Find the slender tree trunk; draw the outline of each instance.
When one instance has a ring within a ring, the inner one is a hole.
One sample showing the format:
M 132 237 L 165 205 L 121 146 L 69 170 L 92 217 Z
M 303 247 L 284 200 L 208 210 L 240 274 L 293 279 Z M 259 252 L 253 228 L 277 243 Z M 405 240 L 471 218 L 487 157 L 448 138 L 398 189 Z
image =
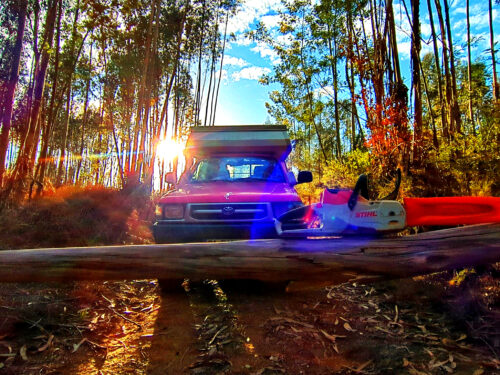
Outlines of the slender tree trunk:
M 202 77 L 202 55 L 204 38 L 205 22 L 206 0 L 202 0 L 202 11 L 201 28 L 202 32 L 199 37 L 198 56 L 198 66 L 197 81 L 195 95 L 195 125 L 199 125 L 202 95 L 202 83 L 201 85 Z
M 209 83 L 207 92 L 207 96 L 205 105 L 205 109 L 204 126 L 210 126 L 209 115 L 209 109 L 211 110 L 212 106 L 211 105 L 211 101 L 213 97 L 212 95 L 212 85 L 213 83 L 215 88 L 215 69 L 217 57 L 216 43 L 217 41 L 219 13 L 217 12 L 216 20 L 215 24 L 216 26 L 216 30 L 214 33 L 212 41 L 211 56 L 210 72 Z M 212 117 L 212 113 L 210 111 L 210 118 Z
M 399 57 L 397 45 L 396 31 L 394 18 L 393 7 L 393 0 L 388 0 L 386 8 L 387 18 L 388 20 L 390 44 L 393 58 L 393 62 L 395 75 L 395 80 L 397 84 L 402 82 L 401 74 L 399 62 Z
M 143 112 L 145 97 L 146 83 L 151 51 L 151 46 L 153 34 L 153 26 L 155 17 L 156 5 L 156 0 L 152 4 L 152 8 L 150 12 L 148 27 L 148 31 L 146 36 L 144 60 L 138 94 L 136 118 L 135 119 L 135 132 L 133 152 L 132 169 L 133 173 L 138 172 L 138 165 L 140 169 L 140 161 L 142 157 L 139 150 L 140 146 L 139 142 L 143 144 L 142 138 L 146 137 L 146 134 L 142 133 L 143 128 L 142 123 L 144 121 Z
M 227 31 L 229 15 L 229 10 L 226 15 L 225 27 L 223 44 L 220 64 L 219 71 L 219 76 L 216 90 L 214 95 L 215 97 L 215 101 L 213 109 L 213 118 L 211 122 L 213 126 L 214 125 L 215 125 L 216 112 L 218 100 L 218 96 L 220 87 L 220 85 L 222 78 L 222 70 L 225 52 L 227 36 Z
M 331 36 L 332 29 L 328 23 L 328 42 L 329 52 L 332 57 L 330 60 L 330 66 L 332 74 L 333 82 L 334 105 L 335 127 L 335 155 L 337 160 L 341 159 L 341 147 L 340 124 L 339 104 L 338 99 L 338 82 L 337 59 L 337 42 L 335 32 L 334 30 Z M 333 47 L 332 44 L 332 36 L 333 38 Z
M 449 138 L 453 137 L 455 130 L 455 119 L 452 112 L 452 100 L 453 102 L 452 93 L 452 87 L 450 69 L 449 61 L 448 56 L 448 50 L 449 46 L 447 42 L 446 30 L 445 27 L 440 0 L 435 0 L 436 8 L 438 16 L 440 27 L 442 43 L 443 63 L 444 67 L 445 81 L 446 107 L 448 116 L 447 117 L 447 125 Z
M 476 133 L 473 113 L 472 92 L 472 77 L 471 54 L 471 46 L 470 27 L 469 0 L 466 0 L 466 10 L 467 32 L 467 47 L 468 69 L 468 101 L 469 119 L 471 123 L 472 129 L 474 136 Z
M 59 7 L 57 19 L 57 26 L 56 43 L 54 65 L 54 73 L 52 79 L 52 86 L 51 97 L 46 124 L 43 130 L 42 137 L 42 144 L 35 174 L 36 178 L 39 182 L 37 188 L 36 195 L 40 195 L 43 189 L 43 186 L 46 168 L 48 162 L 47 155 L 49 141 L 51 136 L 59 104 L 55 105 L 57 92 L 59 77 L 60 40 L 62 11 L 61 1 L 59 1 Z
M 433 15 L 431 3 L 431 0 L 427 0 L 428 11 L 432 37 L 433 41 L 433 45 L 435 66 L 437 77 L 438 90 L 440 111 L 441 121 L 441 125 L 443 133 L 443 137 L 446 139 L 449 139 L 449 135 L 447 123 L 446 118 L 445 103 L 444 99 L 443 90 L 441 68 L 440 59 L 438 49 L 437 37 L 436 35 Z
M 499 85 L 497 79 L 496 65 L 495 50 L 495 46 L 493 26 L 493 17 L 492 4 L 492 0 L 489 0 L 489 18 L 490 40 L 490 47 L 492 62 L 492 83 L 493 97 L 494 103 L 500 99 L 500 94 Z
M 83 154 L 85 145 L 84 140 L 85 134 L 88 118 L 88 114 L 89 96 L 92 77 L 92 60 L 93 44 L 92 41 L 90 45 L 89 60 L 89 76 L 86 84 L 85 95 L 84 108 L 83 113 L 81 134 L 80 145 L 80 153 L 75 176 L 75 182 L 78 182 L 83 158 Z
M 4 94 L 4 99 L 2 105 L 1 121 L 0 144 L 0 188 L 2 185 L 3 178 L 5 171 L 5 167 L 8 144 L 15 95 L 15 91 L 19 76 L 20 60 L 22 52 L 22 48 L 25 26 L 27 6 L 28 0 L 19 0 L 18 3 L 14 2 L 14 10 L 17 14 L 17 30 L 16 39 L 13 51 L 11 65 L 10 63 L 11 69 L 8 82 L 6 84 L 6 90 Z
M 145 99 L 144 106 L 144 112 L 142 128 L 142 134 L 144 135 L 142 139 L 139 156 L 139 166 L 142 170 L 144 182 L 148 182 L 153 172 L 154 166 L 152 158 L 152 151 L 151 146 L 155 141 L 153 138 L 155 131 L 156 122 L 155 122 L 151 112 L 151 103 L 152 83 L 154 75 L 157 74 L 157 59 L 155 58 L 158 52 L 159 19 L 160 11 L 160 4 L 159 0 L 155 0 L 154 8 L 155 10 L 155 16 L 153 33 L 153 37 L 151 42 L 152 46 L 150 53 L 153 59 L 150 64 L 151 64 L 146 73 Z M 146 136 L 151 133 L 151 136 Z
M 20 148 L 25 143 L 29 128 L 30 116 L 33 104 L 33 96 L 35 77 L 36 72 L 39 70 L 40 56 L 41 52 L 38 48 L 39 19 L 40 13 L 40 5 L 38 1 L 33 2 L 34 7 L 33 12 L 34 13 L 33 28 L 32 33 L 33 37 L 32 48 L 34 57 L 31 64 L 30 71 L 30 75 L 26 97 L 26 106 L 24 110 L 25 114 L 20 129 Z
M 458 104 L 458 100 L 456 72 L 455 66 L 454 51 L 453 46 L 451 25 L 450 21 L 448 0 L 444 0 L 445 15 L 448 38 L 450 57 L 451 86 L 452 88 L 452 115 L 454 119 L 455 123 L 456 131 L 460 133 L 461 131 L 461 123 L 460 110 Z
M 61 157 L 59 163 L 57 175 L 56 180 L 56 186 L 60 186 L 63 182 L 63 167 L 65 163 L 67 147 L 68 140 L 69 126 L 69 122 L 71 114 L 72 100 L 72 82 L 74 67 L 72 66 L 76 66 L 76 62 L 79 56 L 73 57 L 75 48 L 76 30 L 79 15 L 80 7 L 80 0 L 77 0 L 71 36 L 70 47 L 70 55 L 73 60 L 73 64 L 70 64 L 71 68 L 69 72 L 68 83 L 68 88 L 66 102 L 66 110 L 64 126 L 63 138 L 63 142 L 61 148 Z
M 18 157 L 16 164 L 15 177 L 16 183 L 25 179 L 27 175 L 31 174 L 34 165 L 29 165 L 30 157 L 34 145 L 38 140 L 35 139 L 35 134 L 45 87 L 46 75 L 53 40 L 58 0 L 53 0 L 49 6 L 46 17 L 44 33 L 40 63 L 35 72 L 33 105 L 31 110 L 27 135 Z M 24 193 L 23 188 L 19 186 L 17 193 L 19 198 Z
M 420 51 L 421 47 L 420 38 L 420 21 L 419 17 L 420 15 L 419 4 L 420 0 L 411 0 L 412 18 L 412 37 L 411 42 L 412 46 L 411 50 L 412 72 L 412 82 L 414 97 L 414 146 L 413 155 L 416 160 L 420 160 L 420 151 L 419 149 L 422 136 L 422 105 L 421 90 L 420 67 Z

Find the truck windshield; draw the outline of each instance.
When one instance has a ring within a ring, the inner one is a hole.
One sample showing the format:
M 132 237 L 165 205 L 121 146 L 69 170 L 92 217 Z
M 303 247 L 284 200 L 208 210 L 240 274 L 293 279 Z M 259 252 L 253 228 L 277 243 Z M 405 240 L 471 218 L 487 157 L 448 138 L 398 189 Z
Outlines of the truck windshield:
M 254 157 L 212 157 L 210 158 L 201 160 L 195 167 L 191 178 L 191 182 L 225 181 L 234 182 L 257 181 L 262 181 L 282 183 L 286 182 L 282 171 L 279 164 L 273 159 Z

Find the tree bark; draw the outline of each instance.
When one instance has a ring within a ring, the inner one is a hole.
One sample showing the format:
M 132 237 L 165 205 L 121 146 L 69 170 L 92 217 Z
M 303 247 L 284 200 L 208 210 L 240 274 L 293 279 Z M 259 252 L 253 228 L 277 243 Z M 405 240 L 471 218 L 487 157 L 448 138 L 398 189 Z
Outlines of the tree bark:
M 153 1 L 148 24 L 148 31 L 146 37 L 143 71 L 142 71 L 138 94 L 137 107 L 135 122 L 135 134 L 133 151 L 132 170 L 134 172 L 139 172 L 140 170 L 143 158 L 139 150 L 144 144 L 144 140 L 146 136 L 144 122 L 148 120 L 146 115 L 143 114 L 144 104 L 146 100 L 146 90 L 148 71 L 150 63 L 151 47 L 153 36 L 153 26 L 157 9 L 156 5 L 158 1 Z
M 15 91 L 19 76 L 20 60 L 22 52 L 24 32 L 25 28 L 26 15 L 28 0 L 22 0 L 13 3 L 17 5 L 15 11 L 17 14 L 17 31 L 15 44 L 13 50 L 11 65 L 11 70 L 4 95 L 4 100 L 2 104 L 0 143 L 0 188 L 2 185 L 3 178 L 5 171 L 5 167 L 8 144 L 15 95 Z
M 16 184 L 23 181 L 33 168 L 29 161 L 31 153 L 35 144 L 39 140 L 35 139 L 35 134 L 45 87 L 46 78 L 46 74 L 50 56 L 50 51 L 52 47 L 57 9 L 58 0 L 53 0 L 50 4 L 47 12 L 44 30 L 44 34 L 40 57 L 40 63 L 35 70 L 35 75 L 33 104 L 31 110 L 27 134 L 18 156 L 16 163 L 14 180 L 16 180 Z M 16 187 L 16 195 L 20 196 L 24 193 L 23 189 L 20 185 Z
M 328 43 L 329 53 L 331 57 L 330 60 L 330 66 L 332 75 L 333 83 L 334 105 L 335 127 L 335 156 L 337 160 L 341 160 L 341 156 L 342 154 L 341 150 L 340 119 L 339 109 L 338 92 L 338 82 L 337 59 L 337 41 L 335 32 L 332 28 L 330 24 L 327 24 L 328 30 Z M 332 44 L 332 38 L 333 40 L 333 47 Z
M 437 38 L 435 30 L 431 1 L 427 0 L 428 11 L 430 24 L 431 28 L 431 33 L 433 41 L 434 57 L 436 73 L 437 73 L 437 78 L 439 101 L 441 120 L 441 125 L 443 133 L 443 138 L 448 139 L 449 137 L 448 128 L 446 120 L 446 116 L 444 98 L 443 92 L 442 81 L 441 67 L 438 49 Z M 439 143 L 438 143 L 436 139 L 437 147 L 439 147 Z
M 411 51 L 412 73 L 412 82 L 414 98 L 414 137 L 413 154 L 416 161 L 420 160 L 420 141 L 422 137 L 422 108 L 420 66 L 420 51 L 421 47 L 420 36 L 420 10 L 419 6 L 420 0 L 411 0 L 412 20 L 412 37 L 411 42 L 412 46 Z
M 445 80 L 446 109 L 448 114 L 446 128 L 447 128 L 448 140 L 452 137 L 455 131 L 455 124 L 452 107 L 453 98 L 452 97 L 452 87 L 450 69 L 449 61 L 448 56 L 448 50 L 449 46 L 447 42 L 447 37 L 441 5 L 439 0 L 435 0 L 436 10 L 437 10 L 441 34 L 442 49 Z M 445 126 L 443 123 L 443 127 Z
M 187 278 L 192 280 L 217 279 L 256 279 L 266 281 L 326 281 L 338 283 L 354 280 L 366 281 L 405 277 L 445 270 L 493 263 L 500 260 L 500 224 L 487 224 L 423 233 L 412 236 L 370 240 L 355 238 L 347 238 L 328 240 L 271 240 L 159 245 L 138 245 L 77 248 L 0 251 L 0 282 L 19 282 L 124 279 L 155 278 L 175 280 Z
M 458 104 L 458 99 L 456 74 L 454 52 L 453 46 L 451 25 L 450 21 L 448 0 L 444 0 L 446 27 L 448 38 L 450 58 L 451 85 L 452 89 L 452 100 L 451 115 L 453 116 L 455 124 L 455 130 L 460 133 L 461 131 L 461 123 L 460 110 Z
M 58 170 L 55 183 L 56 183 L 56 186 L 60 186 L 64 181 L 62 174 L 63 174 L 63 166 L 65 165 L 67 142 L 68 144 L 69 123 L 71 111 L 72 99 L 72 81 L 74 69 L 79 56 L 79 52 L 74 58 L 73 56 L 75 52 L 75 42 L 77 30 L 76 31 L 77 26 L 80 8 L 80 2 L 81 1 L 77 0 L 74 17 L 72 30 L 70 44 L 70 51 L 71 61 L 69 74 L 68 81 L 68 87 L 66 101 L 66 111 L 64 123 L 63 140 L 61 148 L 61 156 L 59 161 Z
M 495 52 L 495 47 L 493 27 L 493 19 L 492 4 L 492 0 L 489 0 L 489 18 L 490 40 L 490 47 L 492 62 L 492 77 L 493 85 L 492 83 L 493 94 L 493 98 L 494 102 L 498 101 L 500 97 L 500 92 L 497 79 L 496 65 Z
M 471 123 L 472 129 L 474 136 L 476 133 L 473 113 L 472 92 L 472 77 L 471 54 L 471 48 L 470 25 L 470 19 L 469 0 L 466 0 L 466 12 L 467 34 L 467 44 L 468 74 L 468 101 L 469 119 Z
M 60 41 L 61 28 L 62 8 L 61 0 L 59 3 L 59 9 L 57 19 L 57 23 L 56 46 L 55 51 L 54 72 L 52 80 L 53 84 L 52 85 L 51 98 L 46 123 L 42 135 L 40 155 L 38 161 L 37 169 L 35 173 L 35 177 L 39 182 L 36 194 L 40 195 L 43 189 L 46 168 L 48 161 L 47 156 L 48 150 L 48 146 L 57 114 L 59 106 L 55 104 L 59 78 Z
M 390 37 L 389 40 L 393 58 L 395 80 L 398 84 L 402 82 L 400 67 L 399 61 L 399 57 L 397 45 L 397 38 L 394 18 L 393 7 L 393 0 L 388 0 L 386 6 L 387 20 L 389 28 Z

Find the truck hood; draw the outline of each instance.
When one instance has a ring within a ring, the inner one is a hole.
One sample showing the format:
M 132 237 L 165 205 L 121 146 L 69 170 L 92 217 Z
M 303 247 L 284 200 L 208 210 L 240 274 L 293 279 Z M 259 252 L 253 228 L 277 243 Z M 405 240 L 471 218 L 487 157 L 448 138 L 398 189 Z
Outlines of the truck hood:
M 200 183 L 179 186 L 179 188 L 168 193 L 160 199 L 160 203 L 228 203 L 251 202 L 301 202 L 294 188 L 286 183 L 248 182 L 228 182 L 216 181 L 218 182 Z

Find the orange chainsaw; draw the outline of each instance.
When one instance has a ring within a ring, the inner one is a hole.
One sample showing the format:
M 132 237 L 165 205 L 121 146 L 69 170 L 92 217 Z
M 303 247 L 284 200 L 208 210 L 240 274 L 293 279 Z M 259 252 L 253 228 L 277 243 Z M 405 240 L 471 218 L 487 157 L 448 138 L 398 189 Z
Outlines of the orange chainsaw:
M 319 203 L 301 207 L 289 211 L 277 218 L 276 227 L 278 234 L 283 237 L 317 237 L 360 234 L 365 235 L 375 235 L 401 231 L 410 226 L 452 226 L 456 225 L 500 222 L 500 197 L 447 197 L 425 198 L 405 198 L 403 204 L 395 200 L 398 194 L 401 180 L 401 173 L 398 169 L 395 189 L 387 196 L 379 200 L 369 200 L 368 195 L 368 180 L 366 175 L 361 175 L 353 189 L 325 189 L 321 195 Z

